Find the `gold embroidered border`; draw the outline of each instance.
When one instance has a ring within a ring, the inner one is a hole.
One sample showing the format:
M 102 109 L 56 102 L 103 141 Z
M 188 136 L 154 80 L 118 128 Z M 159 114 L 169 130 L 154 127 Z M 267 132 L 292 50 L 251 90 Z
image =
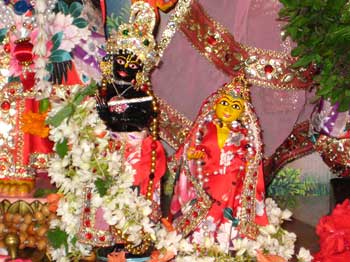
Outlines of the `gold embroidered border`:
M 350 138 L 340 139 L 331 137 L 324 135 L 320 135 L 316 142 L 315 147 L 316 151 L 320 153 L 323 157 L 330 165 L 333 170 L 336 171 L 338 166 L 342 166 L 350 169 Z
M 259 86 L 284 90 L 307 89 L 312 83 L 312 69 L 294 69 L 290 66 L 298 60 L 290 56 L 286 53 L 246 46 L 238 43 L 227 29 L 207 15 L 201 6 L 197 1 L 193 1 L 191 8 L 184 20 L 181 26 L 182 31 L 195 49 L 204 56 L 219 69 L 231 76 L 236 76 L 238 72 L 243 70 L 246 74 L 248 81 Z
M 185 161 L 184 166 L 185 174 L 193 185 L 198 196 L 196 203 L 193 204 L 189 211 L 182 216 L 178 219 L 174 221 L 174 225 L 178 232 L 181 232 L 182 235 L 186 237 L 189 234 L 197 227 L 207 214 L 212 204 L 212 201 L 203 188 L 196 179 L 191 173 L 189 169 L 187 161 Z
M 182 144 L 192 125 L 192 121 L 191 121 L 163 100 L 161 98 L 157 97 L 158 102 L 160 110 L 159 124 L 160 134 L 161 138 L 165 140 L 169 145 L 176 149 Z
M 167 48 L 171 41 L 178 28 L 178 26 L 182 23 L 185 16 L 190 9 L 190 7 L 192 0 L 179 0 L 176 6 L 174 11 L 171 15 L 168 22 L 166 27 L 162 34 L 161 39 L 157 47 L 158 54 L 160 58 L 162 57 L 165 49 Z

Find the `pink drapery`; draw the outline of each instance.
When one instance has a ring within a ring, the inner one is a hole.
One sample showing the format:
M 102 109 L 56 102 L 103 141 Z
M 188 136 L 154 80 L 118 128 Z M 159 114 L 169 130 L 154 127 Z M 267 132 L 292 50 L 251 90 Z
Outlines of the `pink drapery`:
M 173 40 L 164 54 L 163 62 L 153 75 L 153 85 L 157 94 L 175 108 L 192 120 L 195 116 L 201 103 L 208 95 L 230 79 L 195 50 L 181 32 L 177 32 Z M 211 17 L 227 28 L 235 37 L 238 41 L 250 46 L 278 51 L 289 52 L 291 43 L 287 42 L 282 43 L 280 35 L 281 23 L 277 19 L 280 3 L 276 0 L 239 0 L 235 1 L 229 0 L 214 1 L 208 0 L 199 0 L 200 3 Z M 308 104 L 308 100 L 314 94 L 303 91 L 287 91 L 251 86 L 252 102 L 260 121 L 263 132 L 263 141 L 265 145 L 265 155 L 270 156 L 290 133 L 295 123 L 305 120 L 309 117 L 313 106 Z

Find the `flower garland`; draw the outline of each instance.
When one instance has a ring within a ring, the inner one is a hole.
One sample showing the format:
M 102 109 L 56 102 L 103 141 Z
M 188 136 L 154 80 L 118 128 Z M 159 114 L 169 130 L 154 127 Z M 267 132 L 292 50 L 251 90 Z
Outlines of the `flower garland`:
M 59 251 L 51 250 L 52 258 L 59 261 L 66 261 L 72 255 L 85 256 L 92 247 L 70 241 L 78 234 L 78 225 L 83 206 L 82 196 L 86 187 L 92 189 L 91 209 L 103 206 L 104 218 L 108 224 L 116 227 L 121 230 L 127 241 L 135 246 L 139 245 L 143 232 L 155 236 L 154 225 L 148 217 L 152 210 L 150 201 L 141 196 L 132 188 L 135 171 L 130 164 L 123 162 L 123 150 L 115 151 L 110 151 L 108 147 L 110 138 L 105 126 L 95 110 L 95 99 L 89 97 L 79 105 L 74 104 L 81 95 L 78 85 L 70 92 L 74 95 L 68 98 L 64 92 L 58 92 L 58 97 L 66 102 L 60 104 L 52 103 L 53 107 L 49 115 L 49 123 L 55 125 L 55 121 L 60 114 L 68 109 L 72 109 L 68 118 L 63 117 L 57 126 L 51 126 L 50 139 L 55 142 L 55 149 L 58 154 L 50 160 L 49 175 L 53 181 L 64 195 L 59 201 L 57 213 L 61 218 L 61 222 L 54 224 L 72 238 L 67 241 L 68 250 L 60 247 Z M 97 181 L 104 181 L 110 186 L 102 194 Z
M 47 25 L 48 21 L 46 19 L 45 13 L 52 10 L 56 4 L 57 0 L 46 1 L 44 0 L 36 0 L 36 11 L 35 16 L 37 24 L 38 31 L 35 45 L 33 49 L 33 53 L 37 56 L 35 63 L 36 80 L 35 93 L 39 94 L 44 97 L 48 97 L 51 92 L 51 84 L 48 80 L 50 76 L 50 72 L 46 69 L 48 61 L 48 56 L 47 43 L 49 38 L 47 30 Z
M 288 210 L 280 210 L 272 199 L 266 199 L 266 211 L 271 224 L 260 228 L 260 234 L 256 240 L 251 240 L 247 238 L 238 238 L 236 228 L 230 223 L 222 224 L 218 230 L 216 241 L 204 235 L 200 236 L 201 241 L 191 243 L 174 231 L 169 232 L 161 223 L 154 224 L 148 217 L 151 212 L 151 203 L 131 188 L 135 171 L 131 166 L 123 161 L 123 149 L 111 152 L 108 148 L 110 137 L 103 122 L 99 118 L 95 108 L 95 100 L 91 97 L 84 99 L 84 95 L 88 93 L 92 94 L 94 90 L 91 86 L 81 91 L 79 86 L 75 86 L 71 91 L 71 95 L 67 95 L 64 91 L 57 91 L 59 103 L 52 102 L 52 109 L 49 115 L 48 121 L 51 125 L 50 138 L 54 141 L 57 154 L 50 161 L 49 175 L 64 196 L 59 200 L 57 212 L 61 219 L 52 222 L 51 227 L 52 231 L 59 230 L 66 235 L 66 241 L 64 245 L 53 247 L 49 250 L 54 261 L 68 261 L 72 258 L 85 256 L 92 250 L 92 246 L 80 243 L 76 239 L 79 230 L 80 216 L 83 206 L 83 198 L 84 188 L 88 187 L 92 190 L 91 209 L 103 206 L 104 218 L 109 225 L 115 226 L 122 231 L 128 242 L 135 246 L 139 245 L 143 233 L 148 233 L 160 253 L 160 257 L 170 252 L 176 256 L 174 261 L 245 261 L 249 259 L 254 259 L 263 252 L 289 260 L 294 253 L 295 234 L 281 228 L 282 221 L 290 219 L 292 213 Z M 301 249 L 299 256 L 299 261 L 310 262 L 312 258 L 305 249 Z M 107 183 L 108 187 L 105 193 L 101 194 L 97 181 L 101 179 Z M 202 224 L 211 227 L 210 221 L 203 221 Z M 233 248 L 228 244 L 232 242 Z

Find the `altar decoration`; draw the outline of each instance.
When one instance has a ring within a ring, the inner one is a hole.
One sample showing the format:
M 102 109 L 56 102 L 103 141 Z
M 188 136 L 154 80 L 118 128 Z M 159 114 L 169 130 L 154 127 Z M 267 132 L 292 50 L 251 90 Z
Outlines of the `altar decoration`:
M 272 199 L 266 199 L 266 210 L 270 224 L 268 226 L 259 228 L 259 233 L 256 240 L 245 238 L 238 238 L 232 223 L 223 224 L 218 233 L 220 243 L 215 243 L 204 237 L 201 244 L 193 244 L 181 236 L 180 232 L 170 231 L 160 223 L 155 224 L 148 217 L 151 211 L 151 202 L 131 188 L 134 170 L 128 165 L 120 161 L 123 148 L 111 151 L 109 140 L 109 133 L 95 110 L 95 100 L 86 96 L 93 93 L 96 88 L 92 84 L 89 88 L 82 90 L 77 85 L 68 96 L 65 92 L 58 93 L 62 103 L 54 103 L 48 119 L 51 126 L 50 136 L 55 143 L 55 147 L 57 154 L 50 162 L 49 173 L 52 179 L 59 187 L 62 194 L 58 201 L 57 215 L 59 219 L 52 221 L 49 236 L 51 245 L 49 251 L 54 261 L 67 261 L 71 259 L 86 256 L 91 252 L 93 246 L 76 241 L 78 235 L 82 233 L 85 238 L 95 237 L 94 241 L 100 243 L 108 240 L 105 235 L 97 235 L 88 229 L 84 232 L 79 232 L 78 226 L 80 219 L 79 214 L 83 208 L 83 187 L 87 184 L 92 192 L 90 206 L 85 208 L 83 212 L 90 212 L 104 201 L 104 217 L 110 225 L 116 225 L 131 246 L 138 247 L 146 235 L 159 251 L 159 258 L 170 252 L 174 253 L 176 261 L 247 261 L 243 259 L 256 259 L 259 250 L 264 253 L 273 254 L 289 260 L 294 252 L 294 244 L 296 237 L 293 233 L 289 233 L 281 228 L 281 223 L 285 220 L 290 218 L 291 214 L 288 210 L 281 211 Z M 233 248 L 229 248 L 228 240 L 233 242 Z M 117 179 L 112 179 L 112 175 L 117 175 Z M 91 221 L 85 220 L 86 226 Z M 100 184 L 103 180 L 107 184 Z M 311 260 L 299 260 L 306 262 Z
M 38 249 L 40 252 L 45 253 L 48 242 L 46 234 L 49 229 L 50 221 L 56 219 L 57 217 L 55 213 L 50 211 L 44 199 L 28 199 L 24 200 L 16 200 L 11 202 L 8 200 L 2 200 L 0 203 L 0 210 L 1 214 L 0 219 L 0 247 L 7 247 L 6 238 L 9 234 L 15 234 L 18 238 L 18 245 L 11 251 L 17 253 L 19 249 L 23 249 L 27 247 Z
M 34 191 L 36 172 L 45 171 L 48 158 L 48 154 L 52 153 L 52 143 L 47 139 L 48 133 L 48 128 L 45 123 L 46 112 L 49 108 L 47 97 L 54 93 L 55 85 L 64 83 L 68 85 L 75 83 L 82 83 L 74 65 L 72 53 L 75 51 L 75 47 L 83 41 L 87 42 L 91 33 L 87 27 L 87 21 L 81 17 L 83 7 L 80 3 L 74 2 L 69 6 L 63 1 L 50 0 L 50 1 L 39 0 L 32 3 L 25 1 L 0 1 L 1 12 L 0 21 L 0 39 L 1 51 L 0 74 L 1 104 L 0 121 L 2 128 L 0 136 L 1 160 L 1 182 L 2 186 L 1 195 L 6 196 L 19 196 L 24 197 L 32 195 Z
M 57 215 L 61 218 L 51 226 L 55 227 L 51 232 L 53 248 L 50 250 L 53 260 L 66 261 L 70 258 L 88 255 L 93 246 L 76 241 L 77 237 L 92 241 L 97 245 L 110 245 L 114 239 L 113 235 L 97 234 L 93 230 L 93 225 L 89 219 L 84 220 L 85 230 L 79 232 L 80 215 L 87 216 L 103 203 L 103 217 L 108 224 L 118 229 L 116 234 L 125 239 L 130 247 L 141 248 L 140 252 L 144 251 L 141 246 L 146 245 L 147 249 L 154 240 L 156 228 L 160 226 L 153 223 L 149 217 L 152 210 L 151 201 L 144 196 L 137 193 L 136 189 L 132 189 L 133 181 L 136 170 L 127 162 L 122 161 L 125 149 L 122 144 L 117 148 L 110 148 L 111 134 L 97 114 L 95 98 L 83 98 L 96 92 L 96 86 L 91 86 L 79 92 L 79 86 L 71 90 L 71 97 L 64 93 L 59 94 L 63 104 L 54 104 L 47 120 L 51 125 L 50 137 L 55 143 L 55 147 L 58 154 L 50 161 L 49 175 L 64 195 L 58 202 Z M 87 198 L 90 202 L 89 206 L 84 206 L 84 194 L 88 194 Z M 84 188 L 90 188 L 86 192 Z
M 313 262 L 341 262 L 350 260 L 350 228 L 349 219 L 350 203 L 348 199 L 342 203 L 337 205 L 330 215 L 322 217 L 319 222 L 316 228 L 316 232 L 320 238 L 320 251 L 314 255 L 314 259 Z

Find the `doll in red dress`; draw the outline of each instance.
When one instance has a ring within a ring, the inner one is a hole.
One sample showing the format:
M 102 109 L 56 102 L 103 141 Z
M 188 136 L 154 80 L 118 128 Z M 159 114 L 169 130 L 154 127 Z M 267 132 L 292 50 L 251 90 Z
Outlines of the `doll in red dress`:
M 179 232 L 186 236 L 190 236 L 193 242 L 198 243 L 205 237 L 209 237 L 216 242 L 220 242 L 220 233 L 229 225 L 233 225 L 234 232 L 230 232 L 230 237 L 239 236 L 246 236 L 254 239 L 257 234 L 257 225 L 264 225 L 268 223 L 264 205 L 264 188 L 261 157 L 261 145 L 260 131 L 255 114 L 249 101 L 249 94 L 244 77 L 237 77 L 229 84 L 221 88 L 206 99 L 203 104 L 194 125 L 183 146 L 179 149 L 174 158 L 177 168 L 177 179 L 171 205 L 171 212 L 175 226 Z

